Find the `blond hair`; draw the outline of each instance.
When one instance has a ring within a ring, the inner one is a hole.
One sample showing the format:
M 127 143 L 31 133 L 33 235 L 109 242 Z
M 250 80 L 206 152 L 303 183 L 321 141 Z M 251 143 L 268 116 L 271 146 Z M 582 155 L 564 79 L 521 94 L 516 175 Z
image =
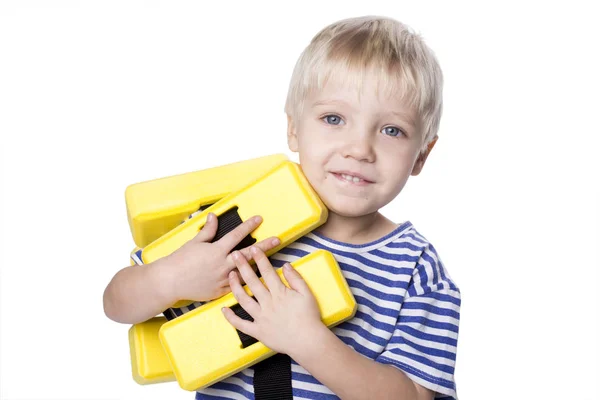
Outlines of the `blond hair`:
M 418 126 L 423 136 L 423 150 L 437 137 L 442 111 L 442 97 L 443 77 L 441 69 L 434 54 L 421 37 L 404 24 L 391 18 L 367 16 L 342 20 L 329 25 L 317 33 L 298 59 L 292 75 L 285 106 L 285 112 L 294 118 L 299 117 L 302 113 L 306 97 L 314 91 L 322 89 L 329 79 L 341 80 L 354 85 L 360 91 L 365 74 L 371 71 L 377 73 L 378 82 L 391 94 L 398 96 L 414 108 L 418 116 Z

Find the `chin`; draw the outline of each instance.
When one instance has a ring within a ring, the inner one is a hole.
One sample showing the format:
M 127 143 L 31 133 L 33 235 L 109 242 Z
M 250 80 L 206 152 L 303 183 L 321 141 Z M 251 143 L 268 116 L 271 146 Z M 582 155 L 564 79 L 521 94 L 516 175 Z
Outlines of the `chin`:
M 334 201 L 332 202 L 325 200 L 323 200 L 326 206 L 330 212 L 340 216 L 349 218 L 356 217 L 361 217 L 378 211 L 378 209 L 366 204 L 357 204 L 357 199 L 351 199 L 347 202 Z

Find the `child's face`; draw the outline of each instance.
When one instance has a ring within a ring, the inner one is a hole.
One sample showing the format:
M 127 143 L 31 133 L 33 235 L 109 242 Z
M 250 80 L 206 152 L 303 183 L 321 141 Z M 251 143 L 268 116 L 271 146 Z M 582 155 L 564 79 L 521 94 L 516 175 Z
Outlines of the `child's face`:
M 391 201 L 399 194 L 411 174 L 418 175 L 428 154 L 419 155 L 422 144 L 422 135 L 417 124 L 417 115 L 398 98 L 385 96 L 384 91 L 378 95 L 375 90 L 376 84 L 374 77 L 365 80 L 360 97 L 357 90 L 331 82 L 305 100 L 303 113 L 296 119 L 288 118 L 288 142 L 290 150 L 298 153 L 303 172 L 330 211 L 346 217 L 358 217 L 376 212 Z

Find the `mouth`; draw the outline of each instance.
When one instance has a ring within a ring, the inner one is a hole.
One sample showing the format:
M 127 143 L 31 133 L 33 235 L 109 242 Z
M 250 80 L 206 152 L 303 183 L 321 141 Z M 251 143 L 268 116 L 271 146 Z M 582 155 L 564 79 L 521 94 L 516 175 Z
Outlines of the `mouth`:
M 369 180 L 365 177 L 359 174 L 348 171 L 340 171 L 336 172 L 331 172 L 337 179 L 351 184 L 358 185 L 365 185 L 370 184 L 375 182 Z

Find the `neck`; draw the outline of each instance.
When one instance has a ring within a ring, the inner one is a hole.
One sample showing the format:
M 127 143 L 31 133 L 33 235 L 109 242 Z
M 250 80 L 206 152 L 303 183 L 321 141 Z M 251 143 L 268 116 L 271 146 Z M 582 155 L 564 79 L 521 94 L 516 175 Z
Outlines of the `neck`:
M 392 231 L 397 225 L 378 212 L 358 217 L 349 217 L 340 215 L 330 211 L 327 221 L 325 224 L 316 229 L 317 232 L 331 239 L 345 243 L 356 244 L 364 244 L 377 239 Z

